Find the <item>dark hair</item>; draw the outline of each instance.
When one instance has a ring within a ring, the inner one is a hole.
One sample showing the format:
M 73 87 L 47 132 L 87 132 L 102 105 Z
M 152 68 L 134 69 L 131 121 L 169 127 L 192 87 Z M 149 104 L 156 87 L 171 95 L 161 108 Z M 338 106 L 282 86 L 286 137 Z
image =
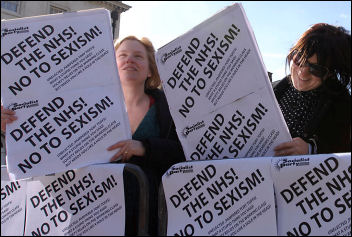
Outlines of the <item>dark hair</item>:
M 140 39 L 134 36 L 128 36 L 119 41 L 120 42 L 115 42 L 115 47 L 114 45 L 115 51 L 116 51 L 123 42 L 129 40 L 133 40 L 137 41 L 143 45 L 145 47 L 147 54 L 149 66 L 149 69 L 151 73 L 151 77 L 146 79 L 145 85 L 145 89 L 155 89 L 160 87 L 161 86 L 161 82 L 159 73 L 157 67 L 155 57 L 155 50 L 152 43 L 151 42 L 148 38 L 144 37 Z
M 334 93 L 338 93 L 342 90 L 351 89 L 351 35 L 345 28 L 334 26 L 324 23 L 313 24 L 309 29 L 305 31 L 296 43 L 291 49 L 286 59 L 286 66 L 289 66 L 296 52 L 300 52 L 302 59 L 301 63 L 305 63 L 307 59 L 316 54 L 317 58 L 317 64 L 329 68 L 329 73 L 327 77 L 323 79 L 322 88 Z

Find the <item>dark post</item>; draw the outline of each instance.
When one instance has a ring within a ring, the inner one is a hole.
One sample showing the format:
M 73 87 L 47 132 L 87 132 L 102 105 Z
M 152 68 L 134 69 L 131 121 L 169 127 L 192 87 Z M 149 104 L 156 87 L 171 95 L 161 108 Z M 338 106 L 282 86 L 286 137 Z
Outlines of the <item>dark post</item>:
M 272 74 L 274 73 L 272 73 L 268 71 L 268 73 L 267 71 L 270 81 L 271 83 L 272 81 Z
M 117 9 L 114 9 L 111 13 L 112 22 L 112 26 L 113 38 L 115 38 L 115 31 L 116 23 L 119 17 L 119 14 Z

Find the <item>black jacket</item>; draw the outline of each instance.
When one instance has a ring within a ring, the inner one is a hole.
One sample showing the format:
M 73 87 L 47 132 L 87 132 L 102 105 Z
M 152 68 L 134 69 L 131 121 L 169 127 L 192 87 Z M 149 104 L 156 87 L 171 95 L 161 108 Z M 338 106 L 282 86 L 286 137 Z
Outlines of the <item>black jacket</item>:
M 318 106 L 315 108 L 313 120 L 305 127 L 304 135 L 301 139 L 307 141 L 311 138 L 315 139 L 317 146 L 317 153 L 322 154 L 346 152 L 351 152 L 351 108 L 350 95 L 345 89 L 343 93 L 335 95 L 324 90 L 321 90 Z M 279 102 L 282 96 L 289 86 L 289 78 L 287 77 L 279 81 L 273 83 L 274 94 Z
M 141 140 L 146 150 L 146 153 L 144 157 L 131 157 L 129 162 L 140 166 L 148 178 L 149 188 L 149 221 L 148 225 L 149 229 L 149 235 L 153 236 L 158 234 L 158 193 L 162 175 L 174 164 L 185 161 L 183 150 L 177 135 L 174 123 L 171 116 L 165 95 L 161 90 L 147 90 L 146 93 L 152 96 L 155 100 L 157 120 L 159 124 L 160 132 L 160 137 L 153 137 Z M 137 235 L 136 223 L 138 223 L 137 213 L 142 212 L 137 204 L 139 199 L 139 193 L 138 182 L 133 176 L 126 174 L 124 179 L 126 207 L 126 221 L 125 236 L 132 236 Z
M 160 138 L 152 137 L 154 138 L 143 139 L 142 142 L 146 149 L 146 155 L 143 157 L 132 157 L 130 162 L 138 165 L 143 168 L 147 168 L 152 170 L 157 173 L 158 179 L 174 164 L 185 161 L 184 153 L 180 142 L 178 138 L 173 120 L 170 113 L 166 98 L 164 92 L 160 90 L 155 89 L 153 90 L 147 90 L 146 93 L 150 95 L 155 99 L 155 103 L 157 111 L 157 119 L 159 123 L 160 131 Z

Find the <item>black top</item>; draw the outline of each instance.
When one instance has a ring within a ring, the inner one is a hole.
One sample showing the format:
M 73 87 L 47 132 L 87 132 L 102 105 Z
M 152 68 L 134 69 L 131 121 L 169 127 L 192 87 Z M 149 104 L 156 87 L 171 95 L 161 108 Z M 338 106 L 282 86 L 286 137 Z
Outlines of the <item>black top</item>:
M 149 235 L 153 236 L 158 234 L 158 190 L 161 180 L 162 175 L 174 164 L 185 161 L 183 150 L 177 135 L 174 123 L 171 116 L 165 95 L 161 90 L 149 90 L 145 92 L 154 98 L 155 102 L 146 115 L 149 118 L 144 118 L 142 122 L 143 131 L 139 131 L 139 126 L 132 139 L 141 141 L 146 149 L 146 154 L 142 157 L 133 156 L 128 162 L 140 166 L 148 179 L 149 187 L 149 221 L 148 225 L 149 231 Z M 137 235 L 138 214 L 144 210 L 139 210 L 139 193 L 138 182 L 132 175 L 126 174 L 124 177 L 124 182 L 126 213 L 126 217 L 125 236 L 133 236 Z M 146 132 L 144 128 L 150 124 Z M 154 121 L 158 123 L 153 125 Z
M 181 144 L 178 138 L 173 120 L 171 116 L 165 95 L 161 90 L 155 89 L 153 90 L 147 90 L 146 93 L 151 96 L 155 99 L 156 113 L 157 120 L 160 130 L 160 137 L 151 137 L 142 139 L 138 139 L 145 145 L 146 153 L 144 157 L 132 157 L 129 162 L 152 170 L 157 174 L 159 180 L 164 173 L 174 164 L 184 162 L 185 158 Z
M 316 141 L 318 154 L 322 154 L 346 152 L 351 152 L 351 120 L 350 95 L 347 90 L 342 90 L 338 93 L 331 93 L 321 87 L 311 91 L 305 92 L 299 92 L 291 84 L 289 77 L 273 83 L 274 92 L 282 111 L 292 137 L 300 137 L 307 142 L 312 138 Z
M 317 90 L 313 90 L 305 92 L 297 91 L 290 83 L 288 87 L 283 93 L 281 98 L 278 102 L 286 122 L 292 137 L 303 137 L 306 129 L 314 118 L 314 112 L 319 100 L 319 94 Z

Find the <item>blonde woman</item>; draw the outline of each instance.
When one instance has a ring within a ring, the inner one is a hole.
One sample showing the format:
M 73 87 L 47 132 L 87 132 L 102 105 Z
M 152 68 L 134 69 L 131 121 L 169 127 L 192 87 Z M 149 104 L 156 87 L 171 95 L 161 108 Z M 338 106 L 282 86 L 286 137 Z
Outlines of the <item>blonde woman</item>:
M 149 231 L 150 235 L 157 235 L 157 205 L 158 187 L 161 181 L 161 177 L 171 165 L 185 161 L 184 153 L 180 144 L 164 93 L 160 89 L 161 82 L 157 68 L 154 54 L 155 50 L 151 42 L 146 38 L 139 39 L 134 36 L 130 36 L 123 39 L 115 45 L 116 59 L 121 83 L 123 91 L 132 134 L 132 140 L 124 141 L 119 142 L 110 146 L 107 150 L 112 150 L 120 148 L 112 158 L 111 160 L 121 159 L 121 161 L 135 164 L 140 166 L 147 175 L 150 186 L 150 201 L 149 208 L 150 212 L 149 221 Z M 135 182 L 132 177 L 126 177 L 125 187 L 126 193 L 126 235 L 137 235 L 136 231 L 137 215 L 138 211 L 137 206 L 138 189 Z

